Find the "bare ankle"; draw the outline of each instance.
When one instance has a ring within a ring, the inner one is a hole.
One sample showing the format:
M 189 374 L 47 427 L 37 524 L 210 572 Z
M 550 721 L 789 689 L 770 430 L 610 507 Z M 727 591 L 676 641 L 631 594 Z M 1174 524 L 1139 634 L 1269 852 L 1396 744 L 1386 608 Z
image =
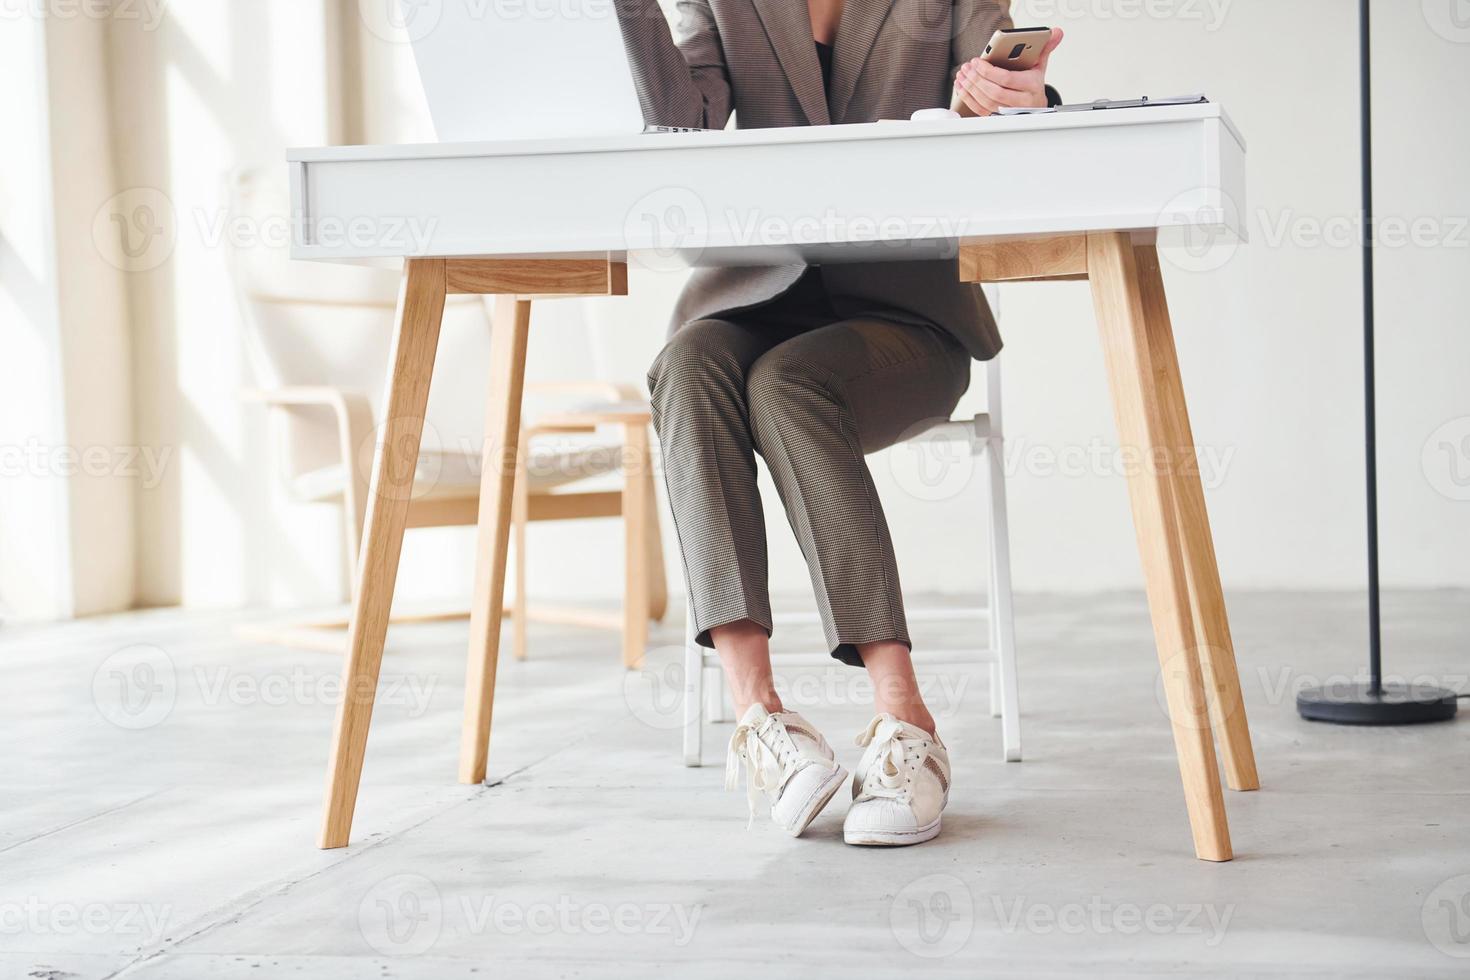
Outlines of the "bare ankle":
M 936 722 L 925 706 L 921 704 L 902 704 L 898 705 L 879 705 L 875 707 L 878 714 L 886 713 L 891 715 L 898 720 L 914 726 L 932 736 L 936 734 Z
M 733 702 L 742 717 L 752 704 L 760 703 L 770 714 L 784 710 L 782 703 L 775 689 L 770 660 L 768 638 L 764 628 L 751 620 L 743 620 L 710 629 L 710 636 L 721 659 Z
M 751 705 L 759 703 L 770 715 L 785 711 L 784 706 L 779 697 L 773 691 L 770 695 L 746 701 L 738 698 L 733 698 L 736 710 L 737 717 L 742 717 Z

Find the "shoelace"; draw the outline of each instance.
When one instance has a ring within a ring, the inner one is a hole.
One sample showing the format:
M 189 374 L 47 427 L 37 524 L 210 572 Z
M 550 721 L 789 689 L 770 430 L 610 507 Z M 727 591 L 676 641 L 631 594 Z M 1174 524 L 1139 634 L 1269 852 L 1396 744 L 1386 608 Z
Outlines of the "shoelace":
M 733 734 L 728 747 L 725 786 L 727 790 L 734 790 L 738 786 L 741 764 L 744 763 L 747 779 L 748 820 L 747 829 L 752 827 L 760 792 L 774 790 L 779 787 L 782 774 L 782 762 L 776 753 L 761 739 L 755 726 L 739 725 Z
M 864 731 L 857 736 L 856 745 L 866 747 L 874 742 L 878 743 L 877 764 L 864 777 L 863 790 L 866 795 L 886 798 L 901 799 L 907 782 L 905 771 L 908 757 L 908 743 L 912 738 L 904 738 L 904 731 L 901 725 L 894 721 L 875 718 Z

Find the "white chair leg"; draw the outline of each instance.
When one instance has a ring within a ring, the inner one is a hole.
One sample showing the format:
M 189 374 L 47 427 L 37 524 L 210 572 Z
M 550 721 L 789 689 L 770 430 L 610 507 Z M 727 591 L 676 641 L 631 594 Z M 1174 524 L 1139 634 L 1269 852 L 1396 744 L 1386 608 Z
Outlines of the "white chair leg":
M 992 658 L 989 667 L 989 694 L 990 714 L 992 718 L 1002 718 L 1001 678 L 998 658 L 999 640 L 994 601 L 997 591 L 995 551 L 992 543 L 987 562 L 988 585 L 987 592 L 987 648 Z M 990 496 L 987 482 L 986 489 L 987 513 L 990 508 Z
M 996 643 L 995 653 L 1000 695 L 1004 761 L 1021 761 L 1021 742 L 1017 666 L 1015 652 L 1012 591 L 1004 465 L 1003 443 L 997 437 L 988 440 L 987 449 L 992 577 L 991 616 Z
M 695 768 L 702 764 L 702 750 L 701 746 L 704 674 L 703 650 L 695 641 L 694 618 L 692 604 L 686 604 L 685 649 L 684 653 L 683 742 L 684 764 Z
M 713 723 L 724 723 L 731 720 L 727 711 L 727 700 L 725 694 L 725 686 L 723 669 L 718 666 L 708 668 L 708 675 L 705 682 L 706 690 L 706 714 L 707 720 Z
M 998 661 L 992 661 L 989 665 L 989 690 L 990 714 L 992 718 L 1001 718 L 1002 714 L 1000 670 Z M 994 657 L 998 648 L 995 641 L 993 628 L 991 634 L 991 641 L 988 648 Z M 992 577 L 992 587 L 989 595 L 994 596 L 993 579 Z

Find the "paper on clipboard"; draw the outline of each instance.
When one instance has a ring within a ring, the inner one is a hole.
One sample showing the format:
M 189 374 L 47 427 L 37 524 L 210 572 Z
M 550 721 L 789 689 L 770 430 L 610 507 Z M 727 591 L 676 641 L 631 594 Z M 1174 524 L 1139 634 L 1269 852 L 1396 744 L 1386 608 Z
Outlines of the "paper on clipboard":
M 1125 108 L 1137 108 L 1151 106 L 1170 106 L 1200 104 L 1210 101 L 1202 94 L 1155 98 L 1147 96 L 1132 99 L 1118 100 L 1100 99 L 1092 102 L 1039 108 L 1003 107 L 999 110 L 999 115 L 1023 115 Z

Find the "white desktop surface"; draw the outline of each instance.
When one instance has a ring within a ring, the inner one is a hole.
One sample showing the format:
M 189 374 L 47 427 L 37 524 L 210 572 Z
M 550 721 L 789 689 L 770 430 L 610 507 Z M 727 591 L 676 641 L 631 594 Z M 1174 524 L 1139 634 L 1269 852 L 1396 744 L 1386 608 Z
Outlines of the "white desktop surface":
M 1244 238 L 1245 144 L 1220 105 L 1208 104 L 915 122 L 469 143 L 307 148 L 290 151 L 295 258 L 333 260 L 403 256 L 487 256 L 561 258 L 605 256 L 690 265 L 905 259 L 952 256 L 957 244 L 1028 235 L 1209 225 Z

